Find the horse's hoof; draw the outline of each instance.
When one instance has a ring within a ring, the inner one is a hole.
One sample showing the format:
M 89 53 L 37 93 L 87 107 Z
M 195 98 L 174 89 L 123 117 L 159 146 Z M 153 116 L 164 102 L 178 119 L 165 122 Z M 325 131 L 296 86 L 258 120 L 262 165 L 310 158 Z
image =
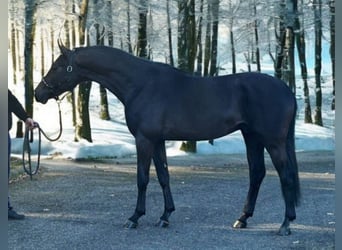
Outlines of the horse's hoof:
M 233 224 L 233 228 L 246 228 L 247 227 L 247 223 L 239 220 L 238 220 Z
M 169 222 L 164 220 L 159 220 L 156 224 L 156 226 L 161 228 L 165 228 L 169 226 Z
M 282 227 L 278 230 L 277 235 L 282 236 L 287 236 L 291 234 L 291 231 L 289 227 Z
M 125 228 L 128 229 L 133 229 L 137 228 L 138 224 L 138 223 L 130 221 L 132 220 L 127 220 L 127 221 L 124 225 Z

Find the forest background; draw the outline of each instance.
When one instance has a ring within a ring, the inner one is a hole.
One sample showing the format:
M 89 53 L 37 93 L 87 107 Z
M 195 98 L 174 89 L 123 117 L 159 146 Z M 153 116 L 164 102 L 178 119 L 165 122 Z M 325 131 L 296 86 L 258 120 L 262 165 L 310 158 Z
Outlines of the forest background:
M 33 89 L 48 70 L 50 66 L 60 53 L 56 40 L 60 38 L 67 47 L 72 48 L 80 46 L 103 45 L 116 47 L 138 56 L 150 60 L 168 63 L 192 74 L 210 76 L 247 71 L 258 71 L 273 75 L 284 80 L 295 93 L 297 98 L 303 101 L 303 122 L 324 126 L 322 113 L 335 108 L 335 0 L 329 0 L 194 0 L 60 0 L 10 0 L 8 5 L 9 15 L 8 28 L 10 71 L 11 86 L 24 88 L 25 109 L 33 116 L 34 106 Z M 89 113 L 89 99 L 92 88 L 92 82 L 80 84 L 67 99 L 72 108 L 72 118 L 75 131 L 75 142 L 83 139 L 92 142 L 91 127 Z M 110 120 L 107 91 L 100 87 L 99 110 L 101 119 Z M 183 150 L 196 151 L 196 142 L 183 142 Z M 332 90 L 330 95 L 322 96 L 322 84 L 330 84 Z M 22 136 L 22 124 L 18 122 L 16 134 L 18 138 Z M 324 102 L 330 104 L 322 106 Z

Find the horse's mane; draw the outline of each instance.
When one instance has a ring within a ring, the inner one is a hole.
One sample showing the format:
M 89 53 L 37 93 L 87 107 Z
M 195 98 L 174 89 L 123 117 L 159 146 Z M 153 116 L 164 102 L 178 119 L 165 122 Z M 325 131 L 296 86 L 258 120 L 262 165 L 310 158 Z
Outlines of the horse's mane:
M 119 57 L 124 60 L 122 61 L 136 63 L 142 65 L 153 68 L 154 67 L 161 68 L 165 68 L 165 69 L 174 71 L 182 74 L 191 75 L 190 73 L 172 66 L 166 63 L 153 61 L 145 58 L 139 57 L 136 56 L 120 49 L 113 47 L 106 46 L 100 45 L 94 45 L 96 46 L 81 47 L 75 48 L 75 51 L 87 50 L 91 52 L 101 53 L 104 57 L 113 55 L 113 58 L 118 57 Z

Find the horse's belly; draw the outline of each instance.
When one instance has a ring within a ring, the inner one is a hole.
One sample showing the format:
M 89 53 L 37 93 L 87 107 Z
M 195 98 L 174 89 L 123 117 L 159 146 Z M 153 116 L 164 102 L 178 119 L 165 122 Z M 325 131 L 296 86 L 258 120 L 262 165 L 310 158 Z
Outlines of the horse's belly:
M 233 132 L 239 129 L 240 121 L 224 120 L 225 119 L 219 120 L 209 119 L 207 120 L 194 120 L 191 122 L 185 121 L 177 123 L 165 124 L 163 131 L 163 136 L 165 140 L 207 140 L 221 137 Z

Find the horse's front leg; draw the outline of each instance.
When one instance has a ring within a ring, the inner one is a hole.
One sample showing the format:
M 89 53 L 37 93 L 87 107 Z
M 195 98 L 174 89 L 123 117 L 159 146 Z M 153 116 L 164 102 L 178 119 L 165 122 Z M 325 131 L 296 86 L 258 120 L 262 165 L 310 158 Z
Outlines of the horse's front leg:
M 169 218 L 171 214 L 175 209 L 175 208 L 171 192 L 169 180 L 169 175 L 167 162 L 165 146 L 165 142 L 161 141 L 160 143 L 156 144 L 153 157 L 154 163 L 155 165 L 158 178 L 160 184 L 163 192 L 164 200 L 164 211 L 160 219 L 156 225 L 160 227 L 167 227 L 169 224 Z
M 136 207 L 134 214 L 129 218 L 126 224 L 125 223 L 126 228 L 136 228 L 138 225 L 138 221 L 141 216 L 145 214 L 146 192 L 147 187 L 149 180 L 149 172 L 153 150 L 153 144 L 149 140 L 142 136 L 138 136 L 140 137 L 136 137 L 137 159 L 137 179 L 138 195 Z

